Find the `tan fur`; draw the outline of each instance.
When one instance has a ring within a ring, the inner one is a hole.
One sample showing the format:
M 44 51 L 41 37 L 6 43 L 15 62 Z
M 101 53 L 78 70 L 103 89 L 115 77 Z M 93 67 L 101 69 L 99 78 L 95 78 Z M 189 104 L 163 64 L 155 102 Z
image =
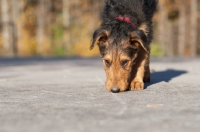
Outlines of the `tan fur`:
M 147 24 L 143 23 L 139 26 L 139 28 L 137 29 L 144 31 L 144 32 L 147 37 L 148 32 L 148 28 Z
M 149 54 L 148 54 L 146 59 L 145 62 L 146 63 L 145 66 L 145 71 L 143 81 L 146 82 L 150 82 L 150 74 L 149 61 Z M 148 28 L 147 24 L 143 23 L 139 26 L 139 28 L 137 29 L 144 31 L 144 32 L 147 37 L 148 33 Z M 149 47 L 148 48 L 149 50 Z
M 143 50 L 138 53 L 139 58 L 138 56 L 136 64 L 133 68 L 133 73 L 131 74 L 135 74 L 133 79 L 130 85 L 130 90 L 143 90 L 144 88 L 144 84 L 143 80 L 145 75 L 145 66 L 147 62 L 148 54 Z
M 127 89 L 134 90 L 143 90 L 144 88 L 144 86 L 143 79 L 147 78 L 147 81 L 150 76 L 150 72 L 148 72 L 149 64 L 148 60 L 149 58 L 149 52 L 145 51 L 148 49 L 140 48 L 138 52 L 136 53 L 134 57 L 131 58 L 122 51 L 123 50 L 118 49 L 118 51 L 114 50 L 109 50 L 105 56 L 103 58 L 104 68 L 106 72 L 106 87 L 110 92 L 113 87 L 117 87 L 120 88 L 120 92 L 126 91 Z M 123 60 L 128 60 L 129 62 L 124 70 L 121 69 L 121 64 Z M 127 47 L 129 44 L 129 42 L 124 41 L 120 42 L 123 43 L 123 48 Z M 109 68 L 106 64 L 106 61 L 109 61 L 111 65 Z M 139 46 L 140 45 L 139 43 L 135 43 L 135 48 Z M 130 74 L 133 79 L 128 81 Z M 109 43 L 112 43 L 112 40 L 108 40 Z
M 149 60 L 149 53 L 148 56 L 146 60 L 145 70 L 144 77 L 143 81 L 146 82 L 150 82 L 151 78 L 150 80 L 150 73 Z
M 112 87 L 119 87 L 121 92 L 125 91 L 126 90 L 127 90 L 128 83 L 127 79 L 129 76 L 129 72 L 130 74 L 131 69 L 127 68 L 126 71 L 121 71 L 120 66 L 122 61 L 125 60 L 129 60 L 132 58 L 128 58 L 130 57 L 124 55 L 121 53 L 119 53 L 119 54 L 114 51 L 113 51 L 109 53 L 103 57 L 105 71 L 106 71 L 107 78 L 106 79 L 106 87 L 110 92 Z M 110 61 L 112 65 L 108 68 L 105 63 L 105 60 L 109 60 Z M 130 63 L 126 66 L 129 67 Z

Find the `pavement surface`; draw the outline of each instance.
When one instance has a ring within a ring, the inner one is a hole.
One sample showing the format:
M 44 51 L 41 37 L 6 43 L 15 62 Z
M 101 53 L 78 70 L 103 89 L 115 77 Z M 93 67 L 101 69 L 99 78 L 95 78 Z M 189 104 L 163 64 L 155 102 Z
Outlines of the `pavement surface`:
M 152 59 L 151 64 L 152 74 L 151 73 L 152 82 L 145 84 L 146 89 L 142 91 L 132 91 L 116 94 L 110 93 L 104 88 L 105 76 L 101 60 L 100 58 L 84 59 L 78 58 L 64 59 L 39 59 L 0 59 L 0 132 L 198 132 L 200 129 L 200 58 L 190 58 L 186 59 L 182 58 L 170 58 Z

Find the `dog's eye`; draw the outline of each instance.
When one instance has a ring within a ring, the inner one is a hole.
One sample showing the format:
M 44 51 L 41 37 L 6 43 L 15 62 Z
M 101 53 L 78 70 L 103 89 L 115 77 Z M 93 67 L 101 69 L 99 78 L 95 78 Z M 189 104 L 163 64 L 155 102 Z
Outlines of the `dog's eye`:
M 108 65 L 108 68 L 111 64 L 109 60 L 104 60 L 104 61 L 107 67 Z
M 126 67 L 127 66 L 129 61 L 127 60 L 123 60 L 125 61 L 122 61 L 121 65 L 124 67 Z

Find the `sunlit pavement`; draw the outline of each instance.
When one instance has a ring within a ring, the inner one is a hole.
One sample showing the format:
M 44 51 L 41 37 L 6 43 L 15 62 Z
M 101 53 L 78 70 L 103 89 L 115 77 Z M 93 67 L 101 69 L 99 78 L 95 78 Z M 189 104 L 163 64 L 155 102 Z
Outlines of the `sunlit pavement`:
M 104 88 L 105 76 L 102 63 L 100 58 L 86 59 L 72 58 L 70 59 L 0 59 L 0 132 L 134 132 L 138 131 L 143 132 L 197 132 L 200 128 L 200 59 L 196 58 L 190 59 L 177 58 L 173 59 L 172 58 L 152 59 L 151 63 L 152 79 L 151 83 L 145 84 L 146 90 L 142 91 L 132 91 L 116 94 L 110 93 Z

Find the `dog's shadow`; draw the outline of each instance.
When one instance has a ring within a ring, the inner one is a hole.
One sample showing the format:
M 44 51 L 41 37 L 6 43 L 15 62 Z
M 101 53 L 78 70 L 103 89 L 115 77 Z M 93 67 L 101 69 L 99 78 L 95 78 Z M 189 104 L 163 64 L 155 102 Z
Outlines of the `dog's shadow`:
M 180 70 L 168 69 L 164 71 L 154 72 L 151 73 L 151 82 L 145 83 L 145 89 L 149 89 L 147 88 L 152 85 L 157 83 L 161 82 L 165 81 L 163 82 L 168 82 L 174 78 L 175 78 L 183 74 L 186 74 L 187 72 L 188 71 Z

